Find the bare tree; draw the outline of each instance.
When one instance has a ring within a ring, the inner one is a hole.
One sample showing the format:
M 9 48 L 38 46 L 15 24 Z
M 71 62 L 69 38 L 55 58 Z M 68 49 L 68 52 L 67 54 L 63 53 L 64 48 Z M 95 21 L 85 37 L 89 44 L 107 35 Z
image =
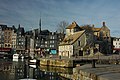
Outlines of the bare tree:
M 69 23 L 65 21 L 60 21 L 62 22 L 58 23 L 57 28 L 58 26 L 58 30 L 57 31 L 64 34 L 65 32 L 66 27 L 70 24 Z

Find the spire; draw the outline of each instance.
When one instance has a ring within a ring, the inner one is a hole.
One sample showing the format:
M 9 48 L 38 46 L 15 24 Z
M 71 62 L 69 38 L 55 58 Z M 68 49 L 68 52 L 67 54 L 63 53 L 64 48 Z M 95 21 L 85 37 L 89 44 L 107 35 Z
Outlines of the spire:
M 41 33 L 41 19 L 40 17 L 39 24 L 39 29 Z
M 20 29 L 20 24 L 18 26 Z

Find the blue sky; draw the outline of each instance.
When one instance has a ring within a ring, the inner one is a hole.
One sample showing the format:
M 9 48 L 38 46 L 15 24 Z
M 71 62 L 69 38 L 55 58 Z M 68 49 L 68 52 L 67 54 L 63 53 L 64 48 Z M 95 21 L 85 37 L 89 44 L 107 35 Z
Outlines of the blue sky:
M 57 29 L 57 25 L 59 22 L 64 20 L 65 21 L 70 23 L 74 21 L 75 21 L 80 25 L 89 24 L 93 25 L 94 23 L 95 27 L 100 27 L 102 26 L 102 22 L 105 21 L 107 26 L 108 26 L 111 31 L 111 35 L 114 36 L 120 36 L 120 28 L 119 30 L 120 24 L 120 0 L 0 0 L 0 24 L 6 24 L 9 26 L 15 25 L 17 28 L 20 23 L 22 27 L 23 25 L 26 31 L 29 30 L 40 27 L 39 26 L 39 20 L 41 15 L 42 21 L 42 29 L 47 29 L 51 31 L 56 31 Z

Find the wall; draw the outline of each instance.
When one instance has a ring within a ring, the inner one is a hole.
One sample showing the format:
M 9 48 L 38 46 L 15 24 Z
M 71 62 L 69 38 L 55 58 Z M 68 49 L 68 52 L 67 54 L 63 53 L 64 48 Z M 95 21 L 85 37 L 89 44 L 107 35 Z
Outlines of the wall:
M 73 55 L 73 45 L 61 45 L 63 46 L 59 46 L 59 56 L 65 56 L 69 57 Z
M 82 35 L 81 36 L 74 44 L 73 43 L 74 48 L 73 52 L 74 50 L 74 56 L 75 54 L 79 55 L 79 50 L 82 50 L 83 48 L 86 44 L 86 37 L 85 33 Z M 79 47 L 78 41 L 80 41 L 80 45 Z

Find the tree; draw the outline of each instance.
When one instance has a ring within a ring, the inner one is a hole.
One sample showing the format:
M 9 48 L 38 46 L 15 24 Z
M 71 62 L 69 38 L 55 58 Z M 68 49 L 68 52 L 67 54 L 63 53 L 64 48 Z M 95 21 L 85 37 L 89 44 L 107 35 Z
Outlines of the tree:
M 62 22 L 58 23 L 57 28 L 58 26 L 58 30 L 57 31 L 64 34 L 65 32 L 66 27 L 70 24 L 69 23 L 65 21 L 60 21 Z

